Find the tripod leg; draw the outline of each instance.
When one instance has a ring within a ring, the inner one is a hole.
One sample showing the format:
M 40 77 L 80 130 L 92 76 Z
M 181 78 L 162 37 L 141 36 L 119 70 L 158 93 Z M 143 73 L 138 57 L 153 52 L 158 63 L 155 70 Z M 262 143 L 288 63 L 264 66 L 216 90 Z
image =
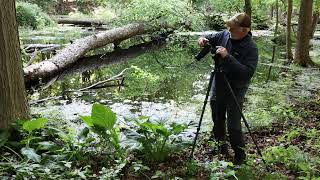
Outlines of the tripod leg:
M 256 147 L 258 153 L 262 160 L 266 166 L 268 171 L 269 171 L 269 169 L 267 165 L 265 159 L 264 161 L 263 156 L 259 147 L 256 141 L 253 137 L 253 135 L 250 129 L 249 124 L 248 124 L 246 119 L 243 113 L 235 95 L 234 91 L 233 91 L 231 86 L 224 73 L 223 74 L 223 78 L 226 83 L 228 88 L 232 95 L 234 102 L 235 103 L 238 110 L 239 111 L 242 118 L 246 127 L 247 127 L 249 133 Z
M 189 157 L 189 159 L 193 158 L 193 154 L 195 149 L 196 143 L 198 137 L 202 122 L 203 116 L 205 111 L 206 105 L 207 104 L 209 95 L 213 80 L 215 73 L 215 71 L 212 71 L 210 77 L 209 84 L 207 90 L 206 95 L 203 106 L 200 118 L 197 129 L 195 138 L 194 139 L 191 153 Z

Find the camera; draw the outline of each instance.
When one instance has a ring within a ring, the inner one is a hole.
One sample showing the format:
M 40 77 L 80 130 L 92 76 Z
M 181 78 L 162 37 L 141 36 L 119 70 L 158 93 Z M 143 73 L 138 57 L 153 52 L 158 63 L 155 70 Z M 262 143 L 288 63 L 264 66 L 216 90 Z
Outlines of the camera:
M 216 56 L 216 52 L 217 48 L 214 46 L 213 46 L 209 43 L 207 43 L 204 47 L 195 57 L 196 60 L 199 61 L 204 57 L 211 51 L 211 53 L 215 56 Z

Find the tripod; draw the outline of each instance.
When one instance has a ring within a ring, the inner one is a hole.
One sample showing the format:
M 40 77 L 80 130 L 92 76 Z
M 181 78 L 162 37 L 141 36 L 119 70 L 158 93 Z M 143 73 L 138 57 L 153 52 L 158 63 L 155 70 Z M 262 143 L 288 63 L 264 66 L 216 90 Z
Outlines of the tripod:
M 227 88 L 231 94 L 232 96 L 233 101 L 234 101 L 244 123 L 254 143 L 257 150 L 258 155 L 260 156 L 268 171 L 269 171 L 269 169 L 264 159 L 260 149 L 257 144 L 256 140 L 255 140 L 251 131 L 248 123 L 241 109 L 240 105 L 232 88 L 223 70 L 221 57 L 219 54 L 215 54 L 215 49 L 211 49 L 212 53 L 213 51 L 215 55 L 214 56 L 213 58 L 215 63 L 214 70 L 211 71 L 209 82 L 205 98 L 203 105 L 201 114 L 197 129 L 196 135 L 194 139 L 191 153 L 189 159 L 192 159 L 193 157 L 197 139 L 198 138 L 205 110 L 207 104 L 210 91 L 215 75 L 220 75 L 220 76 L 224 81 L 227 86 Z M 207 51 L 204 55 L 201 51 L 198 56 L 195 58 L 199 58 L 199 55 L 203 57 L 205 54 L 209 52 L 208 47 L 205 48 L 208 48 L 203 51 Z

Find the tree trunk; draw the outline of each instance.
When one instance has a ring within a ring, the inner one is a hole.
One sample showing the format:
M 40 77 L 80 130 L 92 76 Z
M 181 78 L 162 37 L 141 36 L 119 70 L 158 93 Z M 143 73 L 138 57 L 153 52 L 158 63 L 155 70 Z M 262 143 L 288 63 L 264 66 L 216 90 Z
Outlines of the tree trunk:
M 82 26 L 87 27 L 95 26 L 99 26 L 106 25 L 106 24 L 100 21 L 88 20 L 90 19 L 86 20 L 71 19 L 61 18 L 55 18 L 55 21 L 59 24 L 70 24 Z
M 306 67 L 309 65 L 314 65 L 309 55 L 309 45 L 311 28 L 312 18 L 312 10 L 313 0 L 301 0 L 301 4 L 300 9 L 298 24 L 297 41 L 295 56 L 294 62 L 304 67 Z
M 273 20 L 274 12 L 274 6 L 272 4 L 270 11 L 270 19 Z
M 288 60 L 288 63 L 291 63 L 293 59 L 292 47 L 291 34 L 291 26 L 292 12 L 293 2 L 292 0 L 288 0 L 288 4 L 287 19 L 287 25 L 286 29 L 287 27 L 286 42 L 286 56 Z
M 166 45 L 165 40 L 161 39 L 157 40 L 155 40 L 150 42 L 132 46 L 127 49 L 119 49 L 109 53 L 102 55 L 96 55 L 88 57 L 82 57 L 69 68 L 62 72 L 57 79 L 58 80 L 65 79 L 63 78 L 71 74 L 78 73 L 82 73 L 86 71 L 89 71 L 98 69 L 111 64 L 119 63 L 128 61 L 130 59 L 134 58 L 147 52 L 154 51 L 158 50 Z
M 22 69 L 22 62 L 20 56 L 20 49 L 18 36 L 18 32 L 16 20 L 15 1 L 13 0 L 2 0 L 0 3 L 0 91 L 1 89 L 0 98 L 0 128 L 7 128 L 10 123 L 18 119 L 25 119 L 29 118 L 29 114 L 28 110 L 27 105 Z
M 276 24 L 274 34 L 274 38 L 276 41 L 278 33 L 279 17 L 279 6 L 278 1 L 280 0 L 276 0 L 276 8 L 275 6 L 276 12 Z M 272 63 L 274 62 L 276 53 L 276 47 L 277 45 L 275 40 L 275 43 L 273 45 L 273 52 L 271 62 Z M 266 82 L 268 82 L 270 78 L 271 74 L 272 66 L 270 66 L 269 69 Z
M 251 0 L 245 0 L 244 12 L 250 16 L 251 18 L 252 10 Z
M 149 31 L 152 27 L 149 27 L 144 24 L 130 24 L 123 27 L 113 29 L 101 33 L 76 40 L 73 43 L 62 50 L 55 56 L 50 59 L 37 64 L 31 65 L 25 68 L 24 67 L 24 71 L 25 83 L 29 85 L 32 84 L 39 84 L 40 80 L 55 76 L 62 71 L 75 62 L 87 52 L 94 49 L 104 46 L 110 43 L 120 42 L 133 36 L 143 34 Z
M 244 12 L 248 15 L 250 16 L 250 19 L 252 14 L 252 9 L 251 0 L 245 0 Z M 250 28 L 251 30 L 251 26 L 250 24 Z
M 318 25 L 319 17 L 320 13 L 317 11 L 316 10 L 313 14 L 312 23 L 310 37 L 311 40 L 314 36 L 314 34 L 316 29 L 317 23 Z

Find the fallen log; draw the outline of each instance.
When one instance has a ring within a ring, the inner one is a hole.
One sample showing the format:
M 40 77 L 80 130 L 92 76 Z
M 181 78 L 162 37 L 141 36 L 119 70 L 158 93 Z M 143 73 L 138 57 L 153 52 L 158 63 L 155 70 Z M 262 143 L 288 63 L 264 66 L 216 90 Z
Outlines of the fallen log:
M 61 18 L 56 18 L 55 21 L 59 24 L 71 24 L 79 26 L 89 27 L 94 26 L 98 26 L 107 25 L 107 24 L 101 21 L 91 20 L 90 19 L 86 20 L 69 19 Z
M 81 58 L 71 67 L 62 72 L 59 79 L 60 79 L 67 75 L 75 73 L 81 73 L 87 71 L 96 69 L 101 68 L 108 65 L 119 63 L 126 62 L 131 59 L 143 54 L 147 52 L 154 51 L 158 50 L 166 45 L 166 43 L 164 39 L 158 39 L 160 40 L 156 40 L 141 44 L 132 46 L 127 49 L 118 49 L 108 53 L 104 54 L 100 54 L 87 57 L 83 57 Z
M 136 24 L 131 24 L 121 27 L 113 29 L 90 36 L 80 39 L 76 40 L 71 44 L 62 50 L 56 55 L 50 59 L 39 63 L 31 65 L 25 68 L 24 69 L 24 78 L 26 84 L 39 84 L 42 79 L 48 79 L 49 77 L 53 77 L 69 67 L 81 57 L 85 55 L 89 51 L 106 45 L 110 43 L 117 42 L 121 42 L 121 41 L 137 35 L 140 35 L 146 33 L 151 30 L 152 27 L 141 23 L 134 23 Z
M 25 45 L 23 49 L 28 53 L 31 53 L 37 50 L 41 50 L 44 49 L 48 50 L 48 49 L 52 50 L 54 49 L 58 49 L 63 45 L 57 44 L 27 44 L 29 45 Z
M 112 52 L 86 57 L 81 58 L 65 69 L 57 75 L 49 76 L 46 78 L 42 79 L 41 83 L 47 83 L 51 80 L 51 85 L 54 81 L 63 80 L 67 76 L 72 74 L 85 72 L 86 71 L 102 68 L 108 65 L 118 63 L 125 62 L 131 59 L 143 54 L 147 52 L 158 50 L 166 45 L 164 37 L 159 39 L 137 45 L 132 46 L 127 49 L 117 49 Z M 26 89 L 31 89 L 31 87 L 37 87 L 40 83 L 37 81 L 29 81 L 26 85 Z

